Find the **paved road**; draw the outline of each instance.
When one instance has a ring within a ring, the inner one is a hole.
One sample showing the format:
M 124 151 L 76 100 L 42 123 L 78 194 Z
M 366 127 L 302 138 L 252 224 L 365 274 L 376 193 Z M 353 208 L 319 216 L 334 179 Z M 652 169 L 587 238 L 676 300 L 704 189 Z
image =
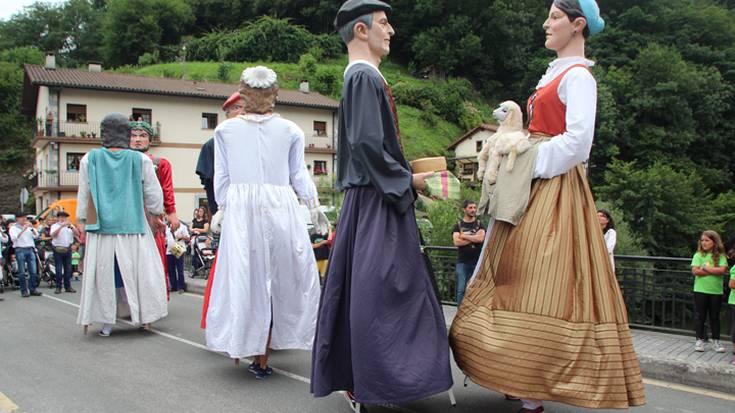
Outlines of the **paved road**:
M 5 302 L 0 302 L 0 412 L 18 406 L 17 412 L 39 413 L 54 412 L 107 412 L 111 413 L 152 412 L 236 412 L 240 413 L 277 412 L 350 413 L 340 394 L 315 400 L 308 392 L 310 354 L 302 351 L 278 352 L 272 356 L 272 365 L 277 368 L 277 373 L 264 381 L 256 381 L 243 365 L 238 370 L 227 357 L 204 350 L 202 331 L 197 327 L 202 298 L 194 295 L 172 295 L 168 318 L 156 324 L 152 334 L 121 323 L 109 338 L 97 337 L 98 326 L 86 337 L 75 323 L 79 294 L 66 294 L 22 299 L 18 293 L 5 291 Z M 518 402 L 505 402 L 502 396 L 473 384 L 462 388 L 462 374 L 454 367 L 455 389 L 458 405 L 451 409 L 444 394 L 397 408 L 370 407 L 370 413 L 408 412 L 451 413 L 487 412 L 514 413 L 520 408 Z M 711 393 L 696 389 L 669 388 L 647 383 L 648 406 L 632 409 L 633 412 L 728 413 L 735 411 L 735 396 Z M 547 403 L 548 412 L 580 412 L 588 410 Z

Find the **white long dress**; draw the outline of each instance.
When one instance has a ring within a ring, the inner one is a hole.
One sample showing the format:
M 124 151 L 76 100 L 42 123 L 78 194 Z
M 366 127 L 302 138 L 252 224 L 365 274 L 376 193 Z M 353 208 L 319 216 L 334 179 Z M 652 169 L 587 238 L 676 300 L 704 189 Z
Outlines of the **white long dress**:
M 311 349 L 315 331 L 320 291 L 318 281 L 319 277 L 306 225 L 299 210 L 298 197 L 311 204 L 317 201 L 317 190 L 304 164 L 304 134 L 295 123 L 273 115 L 245 115 L 225 121 L 215 130 L 215 198 L 223 214 L 221 239 L 206 319 L 206 342 L 210 349 L 228 353 L 230 357 L 241 358 L 265 353 L 269 331 L 272 322 L 271 349 Z
M 83 325 L 94 323 L 115 324 L 116 318 L 129 315 L 134 325 L 152 323 L 167 316 L 166 286 L 162 263 L 150 228 L 146 225 L 146 234 L 114 235 L 87 233 L 81 300 L 77 323 Z M 153 215 L 163 214 L 163 194 L 152 163 L 149 157 L 141 153 L 141 168 L 144 208 Z M 77 198 L 77 219 L 86 220 L 88 203 L 91 196 L 88 177 L 88 155 L 84 155 L 80 163 L 79 174 L 79 186 Z M 116 291 L 114 279 L 114 260 L 116 256 L 124 285 L 123 291 Z M 141 215 L 146 212 L 138 211 Z

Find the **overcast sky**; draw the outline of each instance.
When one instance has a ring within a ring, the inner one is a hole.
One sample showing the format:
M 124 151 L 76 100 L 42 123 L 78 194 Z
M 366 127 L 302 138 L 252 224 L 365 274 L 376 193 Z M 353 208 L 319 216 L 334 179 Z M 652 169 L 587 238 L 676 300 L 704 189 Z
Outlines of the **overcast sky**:
M 8 20 L 12 15 L 22 11 L 23 7 L 33 4 L 36 0 L 0 0 L 0 20 Z M 62 3 L 66 0 L 45 0 L 42 2 L 49 3 Z

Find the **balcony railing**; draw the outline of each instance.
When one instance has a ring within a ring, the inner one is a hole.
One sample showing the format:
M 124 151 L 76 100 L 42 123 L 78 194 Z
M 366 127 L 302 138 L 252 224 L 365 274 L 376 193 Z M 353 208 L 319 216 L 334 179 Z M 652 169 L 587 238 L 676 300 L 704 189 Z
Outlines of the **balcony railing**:
M 631 326 L 683 334 L 693 334 L 695 321 L 694 300 L 692 289 L 693 283 L 689 259 L 683 258 L 626 256 L 615 256 L 617 277 L 627 309 Z M 441 300 L 448 304 L 455 304 L 456 275 L 455 268 L 457 253 L 456 247 L 433 247 L 429 246 L 424 249 L 431 261 L 434 271 Z M 727 315 L 728 310 L 724 304 L 720 315 L 722 331 L 727 332 L 732 321 Z
M 39 121 L 34 125 L 33 132 L 34 136 L 38 137 L 55 138 L 72 138 L 96 140 L 99 141 L 101 135 L 100 130 L 101 126 L 101 122 L 90 121 L 86 122 L 81 122 L 57 121 L 50 123 L 44 123 Z M 160 124 L 156 124 L 154 128 L 156 136 L 152 138 L 151 143 L 155 145 L 160 142 Z
M 55 172 L 43 171 L 33 178 L 31 183 L 32 187 L 46 188 L 69 187 L 74 187 L 78 186 L 79 173 L 75 171 L 67 171 Z
M 334 149 L 333 146 L 334 144 L 332 136 L 319 136 L 314 134 L 311 136 L 306 135 L 305 141 L 305 145 L 306 149 Z

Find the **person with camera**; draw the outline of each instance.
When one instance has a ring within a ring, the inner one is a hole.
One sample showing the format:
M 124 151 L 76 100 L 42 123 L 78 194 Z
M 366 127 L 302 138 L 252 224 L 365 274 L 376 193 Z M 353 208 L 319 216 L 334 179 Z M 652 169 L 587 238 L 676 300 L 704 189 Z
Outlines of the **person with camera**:
M 16 222 L 9 228 L 9 234 L 14 247 L 16 258 L 18 265 L 18 274 L 21 292 L 22 297 L 26 298 L 30 296 L 40 296 L 43 294 L 35 289 L 38 283 L 35 249 L 35 241 L 38 237 L 38 232 L 28 220 L 26 216 L 23 212 L 16 213 Z M 29 273 L 29 280 L 27 283 L 25 274 L 26 266 Z
M 64 211 L 60 211 L 57 215 L 58 220 L 50 227 L 51 244 L 53 252 L 55 264 L 56 286 L 55 294 L 60 294 L 62 287 L 62 273 L 64 290 L 69 293 L 73 293 L 77 292 L 71 286 L 72 263 L 72 255 L 71 246 L 74 242 L 75 236 L 79 236 L 79 232 L 75 226 L 69 221 L 69 214 Z

